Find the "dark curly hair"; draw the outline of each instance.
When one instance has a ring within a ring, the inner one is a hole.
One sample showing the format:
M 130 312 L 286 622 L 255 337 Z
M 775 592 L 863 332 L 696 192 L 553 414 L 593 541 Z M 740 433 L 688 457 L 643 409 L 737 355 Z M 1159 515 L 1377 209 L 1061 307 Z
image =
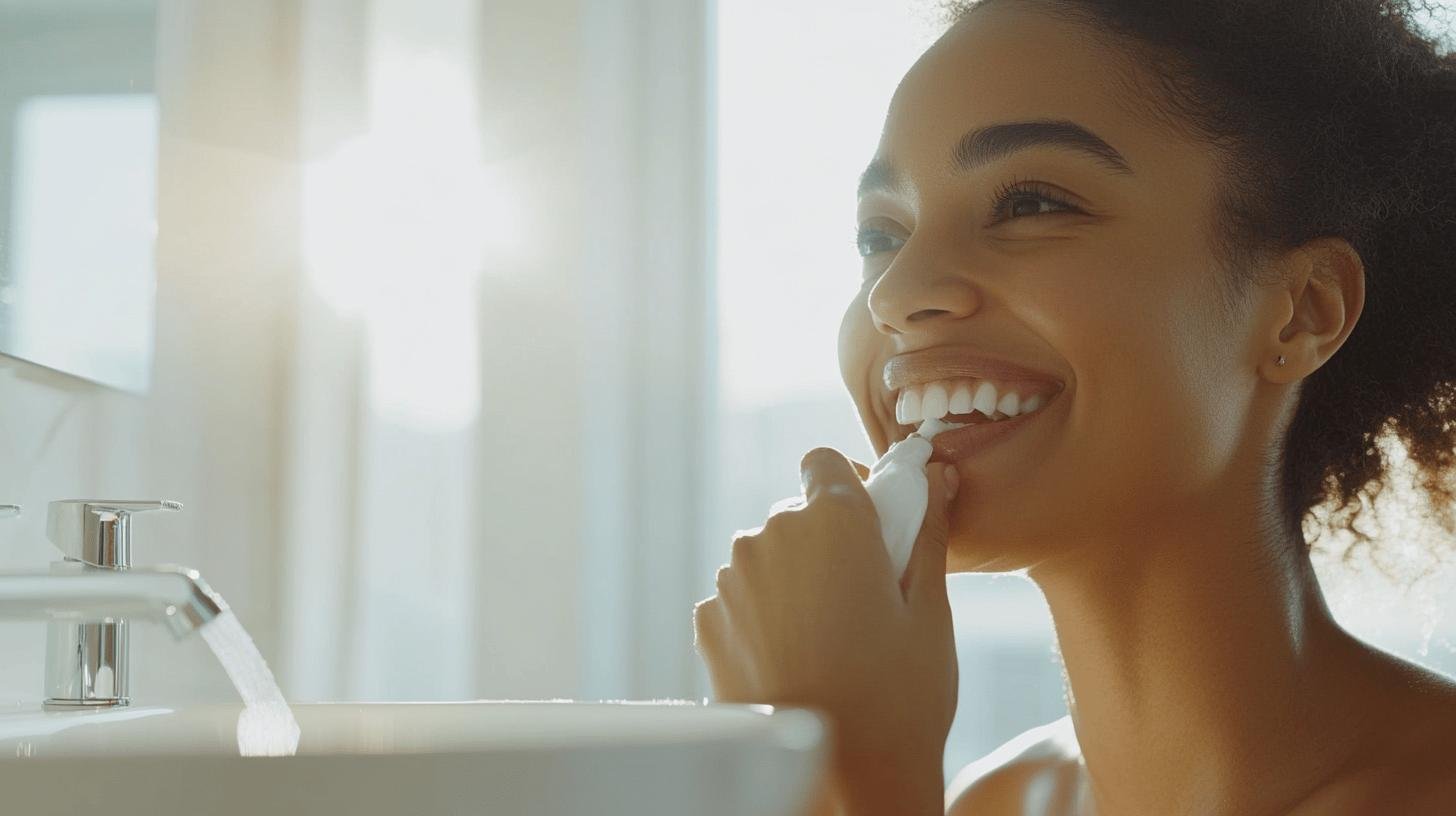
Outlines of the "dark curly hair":
M 1342 236 L 1359 254 L 1365 266 L 1366 296 L 1362 315 L 1341 349 L 1300 384 L 1298 404 L 1280 450 L 1270 452 L 1270 467 L 1278 469 L 1278 507 L 1269 507 L 1291 539 L 1313 551 L 1314 508 L 1327 507 L 1329 530 L 1348 531 L 1352 542 L 1343 555 L 1371 547 L 1374 536 L 1360 523 L 1393 476 L 1393 461 L 1382 440 L 1399 437 L 1425 502 L 1422 515 L 1435 518 L 1448 544 L 1456 534 L 1450 473 L 1456 442 L 1456 92 L 1456 59 L 1419 25 L 1410 0 L 941 0 L 942 24 L 953 25 L 985 5 L 1024 1 L 1061 20 L 1079 24 L 1127 60 L 1115 74 L 1141 121 L 1207 144 L 1223 169 L 1207 238 L 1222 269 L 1223 309 L 1231 315 L 1247 304 L 1266 258 L 1320 236 Z

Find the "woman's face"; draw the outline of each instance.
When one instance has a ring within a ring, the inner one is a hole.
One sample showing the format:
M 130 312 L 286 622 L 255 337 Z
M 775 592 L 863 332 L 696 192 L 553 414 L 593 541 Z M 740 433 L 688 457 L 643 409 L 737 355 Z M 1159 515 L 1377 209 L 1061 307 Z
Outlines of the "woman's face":
M 1098 45 L 1082 30 L 1017 3 L 983 7 L 949 31 L 909 70 L 893 97 L 875 159 L 894 168 L 895 186 L 873 185 L 858 202 L 864 284 L 844 315 L 839 338 L 840 369 L 878 456 L 918 426 L 896 422 L 896 396 L 883 379 L 887 360 L 927 349 L 1010 362 L 1039 373 L 1062 390 L 1039 412 L 994 446 L 954 462 L 963 482 L 951 515 L 950 570 L 1003 570 L 1032 566 L 1078 545 L 1135 540 L 1139 530 L 1155 536 L 1156 519 L 1206 508 L 1253 445 L 1249 426 L 1262 351 L 1252 330 L 1222 316 L 1216 265 L 1207 236 L 1217 169 L 1208 150 L 1140 119 L 1117 76 L 1119 55 Z M 958 168 L 952 158 L 965 133 L 1007 123 L 1050 120 L 1076 124 L 1116 150 L 1099 156 L 1047 143 L 1009 150 L 962 150 L 985 161 Z M 1010 185 L 1014 195 L 997 206 L 992 196 Z

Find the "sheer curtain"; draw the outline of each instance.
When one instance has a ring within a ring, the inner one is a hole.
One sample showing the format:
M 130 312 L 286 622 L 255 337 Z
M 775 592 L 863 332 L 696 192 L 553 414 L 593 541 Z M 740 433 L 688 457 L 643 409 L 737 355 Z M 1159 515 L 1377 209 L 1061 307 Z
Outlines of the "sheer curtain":
M 681 0 L 309 0 L 300 25 L 305 217 L 287 442 L 282 684 L 298 699 L 627 698 L 694 697 L 691 609 L 703 527 L 702 502 L 713 369 L 707 233 L 707 6 Z

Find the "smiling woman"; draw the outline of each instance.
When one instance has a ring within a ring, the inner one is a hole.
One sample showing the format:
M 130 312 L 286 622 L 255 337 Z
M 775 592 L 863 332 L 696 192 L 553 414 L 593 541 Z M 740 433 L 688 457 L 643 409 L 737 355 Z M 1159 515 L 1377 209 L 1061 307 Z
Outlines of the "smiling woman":
M 965 770 L 945 797 L 954 813 L 1441 813 L 1456 796 L 1456 681 L 1355 638 L 1332 617 L 1310 559 L 1321 525 L 1353 534 L 1366 548 L 1389 546 L 1359 513 L 1394 475 L 1382 438 L 1406 449 L 1443 549 L 1455 535 L 1456 354 L 1456 62 L 1418 28 L 1408 4 L 1394 0 L 1220 0 L 987 0 L 948 4 L 951 25 L 905 75 L 893 97 L 857 202 L 863 284 L 844 312 L 838 339 L 840 374 L 878 457 L 920 420 L 974 409 L 1010 427 L 994 445 L 964 445 L 940 456 L 960 486 L 942 513 L 932 509 L 916 547 L 917 577 L 902 600 L 884 593 L 881 559 L 863 537 L 875 519 L 863 495 L 826 494 L 772 515 L 760 532 L 738 538 L 715 597 L 699 608 L 700 638 L 717 686 L 759 701 L 819 705 L 839 720 L 834 783 L 845 812 L 930 812 L 926 763 L 943 745 L 956 699 L 943 662 L 948 608 L 927 573 L 1025 571 L 1047 597 L 1066 673 L 1070 717 L 1028 732 Z M 1007 375 L 1059 386 L 1031 417 L 1000 408 Z M 806 482 L 845 482 L 850 465 L 817 449 L 805 458 Z M 927 468 L 933 497 L 944 483 L 939 464 Z
M 716 309 L 719 429 L 713 442 L 722 452 L 712 496 L 709 534 L 703 537 L 703 564 L 715 566 L 727 560 L 732 531 L 761 524 L 769 507 L 800 491 L 797 461 L 812 446 L 828 444 L 863 462 L 873 461 L 872 447 L 839 378 L 835 337 L 845 301 L 857 290 L 860 265 L 853 224 L 855 181 L 875 147 L 887 101 L 905 71 L 941 32 L 927 0 L 738 0 L 717 4 L 717 82 Z M 1032 723 L 1065 714 L 1060 670 L 1053 657 L 1050 619 L 1035 586 L 1018 576 L 965 575 L 949 581 L 960 666 L 959 696 L 984 700 L 983 707 L 961 707 L 946 744 L 942 768 L 948 775 Z M 696 598 L 712 593 L 713 569 L 703 568 Z M 1013 621 L 1014 626 L 980 626 L 980 619 Z M 711 692 L 707 673 L 701 674 L 701 695 Z

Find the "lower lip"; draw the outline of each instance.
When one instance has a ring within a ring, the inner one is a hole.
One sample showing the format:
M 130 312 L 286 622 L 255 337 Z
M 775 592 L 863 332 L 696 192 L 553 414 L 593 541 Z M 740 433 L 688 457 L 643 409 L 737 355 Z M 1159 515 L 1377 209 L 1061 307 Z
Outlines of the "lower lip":
M 1004 440 L 1046 412 L 1049 404 L 1032 413 L 994 422 L 975 424 L 942 432 L 931 439 L 933 451 L 930 462 L 950 463 L 976 455 Z

